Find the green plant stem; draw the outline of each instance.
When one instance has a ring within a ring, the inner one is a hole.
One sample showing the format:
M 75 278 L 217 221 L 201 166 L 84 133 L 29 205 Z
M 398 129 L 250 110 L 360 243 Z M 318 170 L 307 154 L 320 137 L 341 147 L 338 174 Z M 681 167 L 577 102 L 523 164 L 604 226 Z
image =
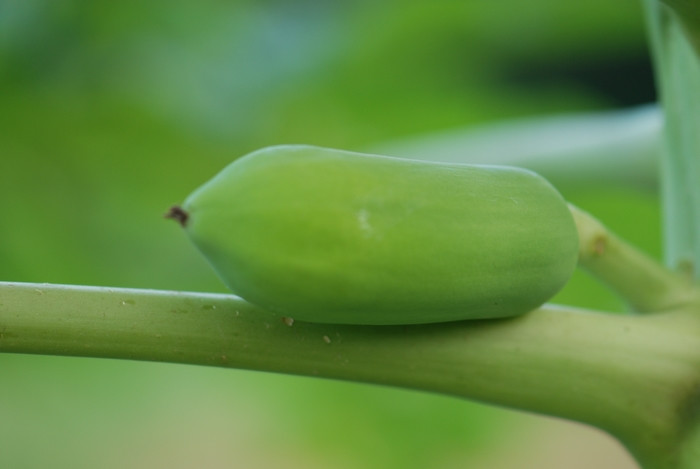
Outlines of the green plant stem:
M 275 317 L 234 296 L 227 295 L 36 284 L 0 283 L 0 352 L 26 353 L 147 360 L 260 370 L 367 382 L 425 390 L 572 419 L 594 425 L 616 435 L 649 468 L 677 468 L 679 434 L 684 433 L 700 380 L 699 315 L 681 311 L 645 316 L 622 316 L 587 312 L 549 305 L 517 318 L 414 326 L 379 327 L 308 324 Z
M 669 6 L 676 14 L 680 23 L 684 26 L 684 30 L 689 42 L 692 44 L 696 52 L 700 58 L 700 3 L 696 0 L 660 0 L 665 4 Z
M 693 270 L 695 279 L 700 279 L 700 217 L 700 127 L 700 53 L 692 48 L 691 39 L 700 35 L 700 23 L 697 14 L 700 9 L 696 0 L 669 0 L 672 10 L 657 0 L 644 0 L 661 100 L 664 108 L 665 122 L 661 170 L 662 193 L 664 207 L 665 251 L 667 264 L 680 270 Z
M 667 269 L 653 259 L 613 234 L 599 221 L 586 212 L 570 204 L 570 209 L 574 218 L 579 236 L 579 264 L 614 290 L 637 312 L 654 312 L 670 310 L 693 302 L 698 296 L 698 291 L 691 278 Z

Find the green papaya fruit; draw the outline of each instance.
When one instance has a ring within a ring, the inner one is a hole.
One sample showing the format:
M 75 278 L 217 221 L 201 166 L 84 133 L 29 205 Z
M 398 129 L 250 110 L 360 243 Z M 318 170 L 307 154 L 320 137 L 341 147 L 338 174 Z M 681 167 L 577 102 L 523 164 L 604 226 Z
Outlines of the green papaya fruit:
M 549 300 L 568 280 L 577 263 L 578 239 L 573 219 L 562 196 L 539 175 L 519 168 L 425 162 L 306 146 L 279 146 L 263 149 L 240 158 L 189 196 L 182 206 L 172 208 L 169 217 L 179 219 L 190 238 L 234 293 L 278 315 L 313 322 L 355 324 L 411 324 L 515 316 L 526 312 Z

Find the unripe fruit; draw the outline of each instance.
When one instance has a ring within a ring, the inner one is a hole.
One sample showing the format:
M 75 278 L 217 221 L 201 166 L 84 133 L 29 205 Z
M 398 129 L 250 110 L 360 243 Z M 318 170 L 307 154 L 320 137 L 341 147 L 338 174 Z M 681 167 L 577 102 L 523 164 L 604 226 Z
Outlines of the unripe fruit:
M 577 262 L 578 238 L 572 217 L 561 195 L 543 178 L 526 170 L 508 167 L 431 163 L 305 146 L 280 146 L 260 150 L 239 159 L 193 193 L 180 208 L 175 206 L 168 215 L 180 221 L 190 238 L 234 293 L 276 314 L 312 322 L 356 324 L 410 324 L 514 316 L 524 313 L 549 300 L 568 280 Z

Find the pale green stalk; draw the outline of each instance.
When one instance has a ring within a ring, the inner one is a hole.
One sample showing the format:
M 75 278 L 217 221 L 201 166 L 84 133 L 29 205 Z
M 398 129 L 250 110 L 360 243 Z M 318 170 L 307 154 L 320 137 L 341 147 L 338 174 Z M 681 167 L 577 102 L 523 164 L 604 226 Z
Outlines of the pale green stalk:
M 661 174 L 664 216 L 665 252 L 667 264 L 680 271 L 690 275 L 696 280 L 700 278 L 700 42 L 700 0 L 644 0 L 658 84 L 665 117 L 664 141 L 661 164 Z M 700 461 L 700 380 L 697 376 L 691 386 L 694 395 L 687 410 L 688 427 L 686 432 L 678 435 L 677 460 L 669 462 L 668 467 L 688 468 L 698 467 Z M 686 345 L 693 349 L 700 349 L 700 336 L 696 335 L 696 339 Z M 651 458 L 641 458 L 644 467 L 657 467 Z M 690 312 L 698 316 L 700 308 L 695 307 Z
M 660 0 L 665 4 L 671 8 L 677 16 L 679 21 L 683 28 L 689 42 L 695 50 L 699 58 L 700 56 L 700 3 L 696 0 Z
M 149 360 L 261 370 L 376 383 L 437 392 L 587 422 L 618 436 L 650 468 L 680 468 L 679 440 L 693 422 L 700 375 L 699 317 L 682 310 L 650 316 L 620 316 L 576 310 L 558 306 L 546 306 L 518 318 L 413 326 L 379 327 L 308 324 L 275 317 L 234 296 L 227 295 L 34 284 L 0 283 L 0 352 L 30 353 Z
M 624 110 L 578 113 L 521 119 L 441 132 L 387 143 L 369 149 L 373 153 L 432 161 L 480 164 L 496 164 L 523 167 L 539 173 L 559 188 L 569 190 L 574 188 L 606 185 L 615 187 L 626 186 L 644 190 L 655 189 L 658 183 L 658 158 L 661 144 L 663 121 L 662 114 L 657 104 Z
M 675 11 L 656 0 L 645 0 L 645 4 L 661 99 L 664 108 L 665 126 L 662 166 L 662 190 L 664 206 L 665 251 L 668 264 L 679 269 L 692 270 L 696 279 L 700 277 L 700 221 L 700 53 L 692 48 L 691 39 L 700 34 L 700 22 L 695 23 L 695 15 L 700 9 L 697 0 L 668 0 L 668 4 L 676 7 Z M 679 22 L 679 13 L 684 20 Z

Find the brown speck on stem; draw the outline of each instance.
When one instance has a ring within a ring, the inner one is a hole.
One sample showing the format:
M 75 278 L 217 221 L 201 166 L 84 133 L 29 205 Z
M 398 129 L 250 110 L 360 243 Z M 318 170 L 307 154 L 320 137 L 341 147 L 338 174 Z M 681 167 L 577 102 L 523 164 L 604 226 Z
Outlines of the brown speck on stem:
M 186 227 L 187 222 L 189 218 L 189 214 L 185 210 L 178 206 L 174 206 L 169 209 L 169 211 L 163 216 L 167 219 L 172 219 L 177 221 L 183 228 Z
M 604 254 L 607 248 L 607 237 L 602 235 L 597 237 L 593 242 L 593 254 L 596 256 L 600 256 Z

